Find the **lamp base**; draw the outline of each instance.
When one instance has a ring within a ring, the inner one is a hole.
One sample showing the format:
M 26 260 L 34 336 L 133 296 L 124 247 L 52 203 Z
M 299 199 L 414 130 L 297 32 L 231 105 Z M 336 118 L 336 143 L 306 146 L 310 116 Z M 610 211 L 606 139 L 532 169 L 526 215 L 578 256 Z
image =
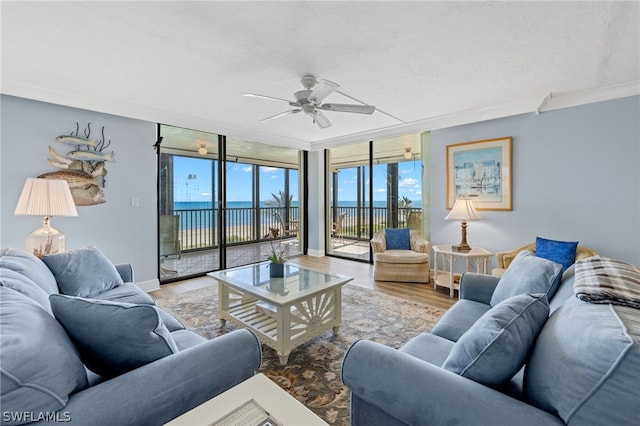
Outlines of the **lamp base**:
M 49 218 L 45 217 L 43 221 L 43 226 L 35 230 L 25 239 L 25 251 L 26 251 L 40 258 L 46 255 L 66 251 L 66 238 L 64 234 L 49 225 Z
M 454 246 L 458 252 L 467 252 L 471 250 L 471 247 L 468 245 L 467 240 L 467 224 L 466 220 L 462 220 L 461 225 L 462 233 L 462 237 L 460 245 Z
M 467 252 L 471 251 L 471 247 L 467 244 L 461 244 L 459 245 L 453 245 L 452 247 L 455 251 L 462 252 Z

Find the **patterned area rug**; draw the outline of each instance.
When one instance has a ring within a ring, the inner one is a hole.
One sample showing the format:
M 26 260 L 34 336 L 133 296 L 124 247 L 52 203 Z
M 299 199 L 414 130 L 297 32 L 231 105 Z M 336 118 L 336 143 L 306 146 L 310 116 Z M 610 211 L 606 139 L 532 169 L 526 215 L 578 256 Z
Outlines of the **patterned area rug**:
M 349 425 L 349 392 L 341 382 L 340 373 L 343 356 L 351 344 L 358 339 L 367 339 L 398 348 L 421 332 L 429 331 L 445 310 L 409 301 L 351 285 L 345 285 L 343 289 L 342 312 L 342 325 L 337 336 L 328 331 L 292 351 L 286 366 L 281 366 L 277 355 L 273 349 L 263 345 L 263 363 L 259 370 L 331 425 Z M 207 338 L 213 338 L 234 329 L 235 325 L 229 324 L 223 329 L 217 316 L 217 286 L 183 293 L 170 299 L 158 299 L 157 304 L 173 314 L 192 330 Z

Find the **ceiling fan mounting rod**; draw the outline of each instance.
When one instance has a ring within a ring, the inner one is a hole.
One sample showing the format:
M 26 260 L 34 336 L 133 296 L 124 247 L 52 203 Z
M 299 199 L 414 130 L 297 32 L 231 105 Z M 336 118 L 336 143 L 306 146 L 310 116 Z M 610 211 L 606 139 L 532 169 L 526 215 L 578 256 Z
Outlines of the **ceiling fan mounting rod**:
M 312 75 L 305 75 L 300 78 L 300 82 L 304 88 L 309 90 L 314 88 L 315 87 L 317 83 L 317 79 Z

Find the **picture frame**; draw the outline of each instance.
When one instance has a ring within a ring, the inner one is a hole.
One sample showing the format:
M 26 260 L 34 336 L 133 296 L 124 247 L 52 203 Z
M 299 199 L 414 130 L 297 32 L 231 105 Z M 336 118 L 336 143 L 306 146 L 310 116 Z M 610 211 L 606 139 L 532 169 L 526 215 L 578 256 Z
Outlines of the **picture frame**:
M 468 198 L 472 199 L 477 210 L 512 210 L 512 137 L 502 137 L 500 138 L 483 140 L 447 145 L 446 149 L 447 173 L 447 182 L 446 201 L 447 209 L 452 209 L 457 198 Z

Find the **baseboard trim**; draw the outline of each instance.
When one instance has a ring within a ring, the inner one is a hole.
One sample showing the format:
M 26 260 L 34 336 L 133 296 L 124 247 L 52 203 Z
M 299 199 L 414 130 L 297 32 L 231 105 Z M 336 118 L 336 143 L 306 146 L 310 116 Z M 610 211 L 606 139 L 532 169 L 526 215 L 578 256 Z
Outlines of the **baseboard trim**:
M 307 255 L 315 257 L 321 257 L 325 256 L 325 254 L 324 250 L 320 250 L 308 249 L 307 254 Z
M 137 282 L 136 285 L 146 292 L 152 292 L 160 289 L 160 284 L 158 279 L 152 279 L 154 280 L 150 280 L 141 282 Z

